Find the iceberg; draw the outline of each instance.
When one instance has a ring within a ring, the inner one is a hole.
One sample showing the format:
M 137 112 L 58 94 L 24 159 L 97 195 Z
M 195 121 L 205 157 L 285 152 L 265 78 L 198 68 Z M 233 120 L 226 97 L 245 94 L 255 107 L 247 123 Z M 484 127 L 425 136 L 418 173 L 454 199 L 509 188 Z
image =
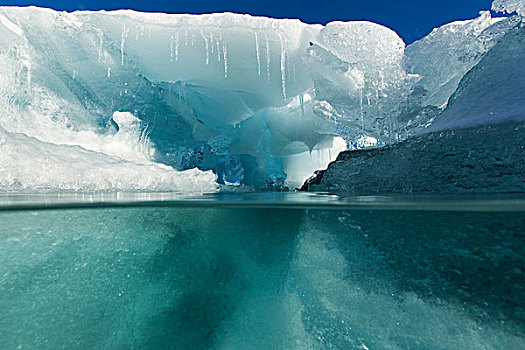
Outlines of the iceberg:
M 481 97 L 470 92 L 467 76 L 498 74 L 479 67 L 498 56 L 496 47 L 516 33 L 521 25 L 522 1 L 494 1 L 493 9 L 519 13 L 510 17 L 492 18 L 489 12 L 482 12 L 479 18 L 445 25 L 408 47 L 395 32 L 381 25 L 364 21 L 329 23 L 325 26 L 307 24 L 291 19 L 276 19 L 229 13 L 198 15 L 143 13 L 131 11 L 80 11 L 69 13 L 34 7 L 0 7 L 0 127 L 4 152 L 0 167 L 0 187 L 5 190 L 62 189 L 66 190 L 127 189 L 153 190 L 214 189 L 217 183 L 229 185 L 248 185 L 257 188 L 293 188 L 303 183 L 314 170 L 324 168 L 343 150 L 396 144 L 414 135 L 461 123 L 453 110 L 476 102 L 460 102 Z M 499 114 L 504 122 L 512 116 Z
M 523 95 L 525 84 L 522 78 L 525 67 L 525 30 L 520 19 L 514 17 L 499 21 L 482 30 L 492 36 L 504 29 L 505 34 L 496 34 L 500 37 L 482 54 L 477 63 L 456 82 L 453 94 L 442 101 L 447 101 L 442 109 L 435 107 L 432 119 L 427 125 L 413 128 L 414 135 L 407 140 L 388 147 L 378 149 L 342 152 L 325 170 L 319 171 L 303 185 L 302 190 L 361 193 L 520 193 L 525 192 L 525 173 L 523 140 L 525 136 L 525 102 Z M 425 105 L 442 93 L 446 96 L 451 90 L 447 83 L 457 79 L 454 75 L 458 71 L 449 71 L 452 75 L 437 77 L 434 90 L 439 93 L 419 105 Z M 431 43 L 430 38 L 441 34 L 441 28 L 422 41 L 414 43 L 413 47 L 427 46 L 439 51 L 438 44 Z M 433 82 L 422 79 L 417 84 L 426 84 L 430 91 Z M 428 69 L 432 69 L 433 62 L 430 58 L 425 61 Z
M 454 22 L 435 29 L 428 35 L 408 46 L 406 51 L 405 64 L 409 72 L 421 75 L 418 84 L 429 92 L 425 97 L 423 102 L 425 106 L 430 105 L 437 107 L 444 106 L 457 87 L 462 77 L 479 62 L 485 52 L 490 49 L 512 23 L 504 18 L 492 18 L 489 12 L 480 12 L 480 17 L 472 20 Z
M 299 64 L 303 50 L 319 30 L 318 26 L 309 26 L 296 20 L 278 20 L 231 14 L 219 14 L 196 16 L 182 15 L 144 14 L 130 11 L 61 13 L 49 9 L 5 7 L 0 10 L 3 51 L 1 104 L 3 119 L 0 124 L 7 132 L 23 134 L 49 144 L 79 146 L 87 150 L 121 158 L 129 156 L 164 164 L 178 170 L 196 167 L 217 172 L 219 183 L 247 183 L 264 187 L 269 181 L 281 186 L 286 175 L 274 173 L 285 167 L 286 157 L 306 152 L 332 150 L 335 132 L 331 123 L 326 122 L 321 133 L 312 125 L 304 135 L 272 135 L 277 117 L 266 123 L 267 114 L 274 114 L 277 107 L 303 115 L 303 92 L 312 90 L 304 66 Z M 247 129 L 256 125 L 260 145 L 268 149 L 232 154 L 229 149 L 239 144 L 238 139 L 245 135 L 244 124 Z M 115 111 L 131 113 L 139 119 L 135 124 L 141 130 L 133 133 L 138 138 L 125 137 L 113 117 Z M 209 150 L 210 165 L 188 160 L 197 148 Z M 108 150 L 107 143 L 115 138 L 126 143 Z M 290 153 L 282 156 L 281 148 L 290 144 Z M 302 120 L 284 121 L 292 127 Z M 268 152 L 270 148 L 280 148 L 276 154 Z M 231 167 L 242 167 L 242 171 L 232 171 Z M 145 153 L 135 151 L 150 147 Z M 341 149 L 333 151 L 334 157 Z
M 506 34 L 483 57 L 478 64 L 465 74 L 454 93 L 450 98 L 445 109 L 424 132 L 432 132 L 440 130 L 461 128 L 486 125 L 507 122 L 522 122 L 525 118 L 525 106 L 524 99 L 525 83 L 522 78 L 525 68 L 525 29 L 519 24 L 509 29 Z

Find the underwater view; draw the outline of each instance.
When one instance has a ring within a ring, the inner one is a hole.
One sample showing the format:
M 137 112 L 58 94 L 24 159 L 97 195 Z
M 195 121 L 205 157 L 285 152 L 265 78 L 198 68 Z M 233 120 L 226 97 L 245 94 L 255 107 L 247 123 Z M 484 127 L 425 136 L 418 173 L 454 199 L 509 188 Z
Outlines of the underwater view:
M 83 205 L 75 209 L 54 209 L 52 197 L 46 210 L 41 204 L 44 198 L 17 200 L 19 209 L 0 212 L 0 343 L 4 349 L 206 349 L 525 349 L 525 201 L 514 198 L 487 198 L 465 201 L 452 198 L 437 200 L 362 197 L 345 200 L 287 195 L 251 194 L 241 197 L 175 202 L 152 202 L 150 206 L 125 202 L 109 207 L 100 207 L 101 201 L 84 200 Z
M 366 2 L 327 0 L 323 6 L 274 0 L 239 4 L 215 2 L 96 1 L 0 0 L 0 349 L 449 349 L 488 350 L 525 348 L 525 0 L 441 1 L 435 2 L 370 0 Z

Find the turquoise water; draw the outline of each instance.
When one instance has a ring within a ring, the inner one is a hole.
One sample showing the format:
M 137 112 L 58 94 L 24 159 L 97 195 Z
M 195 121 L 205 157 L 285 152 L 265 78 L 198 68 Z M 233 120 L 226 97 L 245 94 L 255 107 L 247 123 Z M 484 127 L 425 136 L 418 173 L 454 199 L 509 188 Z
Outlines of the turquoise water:
M 163 194 L 1 196 L 0 202 L 0 349 L 394 349 L 524 349 L 525 343 L 525 211 L 523 199 L 512 197 L 341 197 L 321 195 L 261 193 L 187 197 Z

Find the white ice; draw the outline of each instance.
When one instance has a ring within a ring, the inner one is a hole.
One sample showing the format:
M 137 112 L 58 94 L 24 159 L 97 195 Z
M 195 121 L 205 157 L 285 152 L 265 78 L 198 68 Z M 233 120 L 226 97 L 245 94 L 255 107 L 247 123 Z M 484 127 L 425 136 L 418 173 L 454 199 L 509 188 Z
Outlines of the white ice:
M 494 0 L 492 4 L 492 10 L 498 12 L 512 13 L 514 12 L 522 16 L 525 15 L 525 1 L 523 0 Z
M 269 164 L 278 161 L 290 187 L 299 185 L 313 169 L 323 168 L 341 149 L 397 142 L 430 126 L 448 107 L 452 95 L 459 105 L 458 87 L 465 90 L 467 73 L 479 64 L 508 33 L 514 32 L 521 21 L 520 17 L 494 18 L 486 11 L 475 19 L 447 24 L 407 47 L 395 32 L 378 24 L 367 22 L 333 22 L 326 25 L 311 25 L 290 19 L 275 19 L 236 14 L 178 15 L 143 13 L 129 11 L 97 12 L 81 11 L 69 13 L 40 8 L 2 7 L 0 11 L 0 123 L 4 147 L 15 150 L 14 145 L 24 141 L 30 146 L 22 159 L 14 153 L 0 162 L 0 171 L 11 180 L 0 179 L 3 189 L 52 187 L 77 189 L 97 187 L 97 183 L 76 175 L 98 169 L 101 179 L 100 188 L 180 189 L 178 185 L 169 185 L 157 176 L 153 182 L 139 184 L 124 176 L 119 185 L 106 185 L 112 181 L 103 162 L 89 159 L 118 159 L 118 164 L 136 168 L 132 173 L 173 173 L 177 177 L 207 189 L 214 187 L 213 175 L 191 176 L 176 171 L 188 150 L 205 142 L 211 146 L 215 163 L 232 154 L 254 159 L 244 171 L 267 173 Z M 74 154 L 83 149 L 83 165 L 78 164 L 60 176 L 43 166 L 39 180 L 24 181 L 23 176 L 45 163 L 41 156 L 52 151 Z M 523 13 L 523 1 L 497 1 L 493 5 L 494 10 Z M 76 179 L 75 186 L 67 181 L 68 175 Z M 376 140 L 373 144 L 358 140 Z

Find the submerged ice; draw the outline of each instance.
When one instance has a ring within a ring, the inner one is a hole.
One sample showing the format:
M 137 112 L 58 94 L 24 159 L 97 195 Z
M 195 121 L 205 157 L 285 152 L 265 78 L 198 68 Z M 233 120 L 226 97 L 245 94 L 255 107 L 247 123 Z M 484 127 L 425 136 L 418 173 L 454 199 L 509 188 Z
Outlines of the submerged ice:
M 525 242 L 523 214 L 518 212 L 362 211 L 249 208 L 244 209 L 194 208 L 137 208 L 0 212 L 0 347 L 4 349 L 145 349 L 366 349 L 495 349 L 521 349 L 525 348 L 524 273 Z
M 0 17 L 0 187 L 7 190 L 42 189 L 94 190 L 99 189 L 171 190 L 214 190 L 216 182 L 233 185 L 246 184 L 258 187 L 294 187 L 299 185 L 316 169 L 323 168 L 344 149 L 394 143 L 421 132 L 438 120 L 456 91 L 465 88 L 464 77 L 488 55 L 497 44 L 521 26 L 521 17 L 492 18 L 489 12 L 483 12 L 478 19 L 451 23 L 435 30 L 425 38 L 407 47 L 399 36 L 388 28 L 369 22 L 332 22 L 325 26 L 305 24 L 297 20 L 275 19 L 233 14 L 187 15 L 148 14 L 129 11 L 67 13 L 32 7 L 28 8 L 2 7 Z M 494 1 L 494 10 L 522 13 L 523 3 L 519 1 Z M 460 117 L 454 127 L 462 124 Z

